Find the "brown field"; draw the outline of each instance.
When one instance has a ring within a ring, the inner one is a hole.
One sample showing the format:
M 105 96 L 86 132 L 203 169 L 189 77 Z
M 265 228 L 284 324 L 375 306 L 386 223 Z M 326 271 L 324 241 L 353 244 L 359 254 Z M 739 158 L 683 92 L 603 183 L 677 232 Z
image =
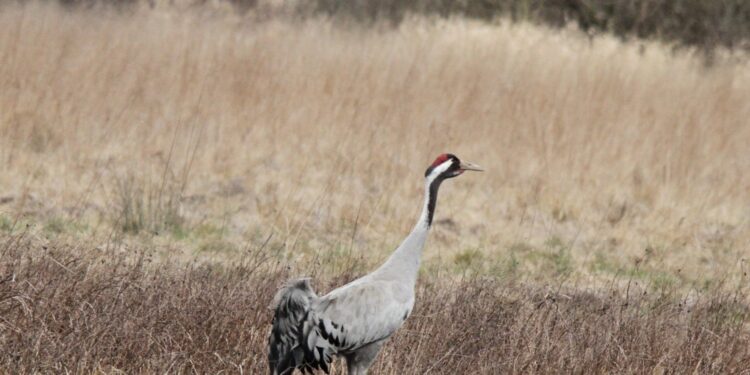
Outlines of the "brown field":
M 31 3 L 0 8 L 0 372 L 73 372 L 260 371 L 269 313 L 265 308 L 275 288 L 288 276 L 313 273 L 321 290 L 346 281 L 382 260 L 411 228 L 421 203 L 423 171 L 437 154 L 448 151 L 484 166 L 487 172 L 451 180 L 442 188 L 414 318 L 383 352 L 374 373 L 456 373 L 473 369 L 480 373 L 577 372 L 739 372 L 750 367 L 747 261 L 750 233 L 750 67 L 745 56 L 724 54 L 709 68 L 687 50 L 676 54 L 656 42 L 629 42 L 519 24 L 410 18 L 396 27 L 346 25 L 329 20 L 242 16 L 218 8 L 117 12 L 70 10 Z
M 0 285 L 0 370 L 5 373 L 229 373 L 265 374 L 265 343 L 270 317 L 266 304 L 289 273 L 278 265 L 258 273 L 258 267 L 263 261 L 263 247 L 249 249 L 245 261 L 230 266 L 185 264 L 153 264 L 151 251 L 138 251 L 133 258 L 119 252 L 72 246 L 36 249 L 33 240 L 19 235 L 0 243 L 2 257 Z M 745 373 L 750 366 L 750 335 L 741 327 L 749 319 L 750 311 L 734 294 L 715 293 L 692 300 L 668 293 L 650 294 L 635 286 L 622 293 L 613 289 L 595 292 L 556 287 L 528 287 L 511 280 L 473 279 L 454 283 L 425 278 L 419 283 L 417 309 L 397 335 L 386 345 L 372 369 L 372 374 L 432 374 L 623 373 L 684 373 L 707 374 Z M 353 278 L 353 274 L 343 270 L 339 276 L 315 283 L 325 290 Z M 342 375 L 341 364 L 331 372 Z

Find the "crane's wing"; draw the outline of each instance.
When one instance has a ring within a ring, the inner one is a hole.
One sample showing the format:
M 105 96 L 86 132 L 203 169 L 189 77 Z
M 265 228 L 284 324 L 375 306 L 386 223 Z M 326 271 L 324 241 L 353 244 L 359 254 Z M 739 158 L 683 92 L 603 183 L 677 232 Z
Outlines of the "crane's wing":
M 335 290 L 318 299 L 314 306 L 315 316 L 318 320 L 307 336 L 307 342 L 309 347 L 323 348 L 325 352 L 345 353 L 354 351 L 368 344 L 388 338 L 401 326 L 411 311 L 414 301 L 412 292 L 399 284 L 391 282 L 370 280 L 358 280 Z

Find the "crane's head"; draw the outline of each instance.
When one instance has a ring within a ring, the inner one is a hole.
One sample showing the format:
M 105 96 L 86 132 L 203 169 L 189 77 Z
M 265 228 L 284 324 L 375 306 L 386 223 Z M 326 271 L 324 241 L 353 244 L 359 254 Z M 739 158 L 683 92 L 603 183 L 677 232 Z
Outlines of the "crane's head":
M 441 180 L 456 177 L 467 171 L 484 171 L 479 166 L 468 162 L 462 161 L 459 158 L 452 154 L 440 154 L 435 160 L 430 167 L 426 170 L 425 175 L 426 178 L 432 180 Z

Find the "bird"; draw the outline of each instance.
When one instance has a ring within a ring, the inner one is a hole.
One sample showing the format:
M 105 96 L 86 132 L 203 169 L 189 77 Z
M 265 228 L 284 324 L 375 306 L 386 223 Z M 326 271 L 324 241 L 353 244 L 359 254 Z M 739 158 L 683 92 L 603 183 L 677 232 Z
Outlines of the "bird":
M 439 187 L 444 180 L 456 177 L 467 171 L 483 171 L 478 165 L 463 161 L 451 153 L 446 153 L 438 156 L 425 172 L 425 195 L 421 213 L 414 228 L 385 262 L 372 272 L 334 290 L 323 296 L 318 296 L 311 286 L 310 278 L 299 278 L 288 281 L 276 294 L 271 303 L 271 309 L 275 310 L 268 342 L 268 360 L 271 375 L 290 375 L 297 369 L 304 374 L 313 373 L 317 370 L 329 373 L 331 363 L 335 357 L 345 357 L 348 375 L 365 375 L 385 342 L 404 324 L 411 313 L 415 303 L 415 287 L 423 250 L 433 220 Z

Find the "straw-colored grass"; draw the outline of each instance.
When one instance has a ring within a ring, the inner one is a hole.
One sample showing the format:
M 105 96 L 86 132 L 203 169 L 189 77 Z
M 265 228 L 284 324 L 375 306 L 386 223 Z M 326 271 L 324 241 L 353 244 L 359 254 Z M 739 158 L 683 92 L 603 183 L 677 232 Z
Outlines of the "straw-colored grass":
M 537 278 L 572 275 L 588 280 L 626 274 L 657 283 L 678 283 L 699 287 L 742 275 L 750 234 L 748 195 L 750 184 L 750 68 L 746 63 L 724 61 L 705 69 L 701 60 L 654 43 L 623 43 L 608 37 L 589 38 L 574 31 L 554 31 L 522 24 L 488 24 L 459 20 L 408 20 L 396 28 L 343 26 L 324 20 L 292 21 L 282 17 L 259 22 L 216 11 L 136 11 L 125 15 L 104 11 L 69 11 L 32 3 L 25 6 L 5 5 L 0 12 L 0 209 L 5 228 L 41 221 L 44 235 L 144 243 L 161 248 L 169 258 L 205 256 L 220 260 L 234 257 L 250 241 L 262 242 L 270 233 L 286 262 L 303 269 L 346 253 L 362 254 L 368 265 L 383 258 L 411 228 L 422 200 L 422 172 L 437 154 L 448 151 L 486 167 L 486 173 L 466 175 L 446 183 L 441 192 L 434 231 L 426 251 L 429 265 L 447 265 L 462 272 Z
M 224 266 L 152 262 L 153 251 L 140 249 L 132 256 L 116 251 L 58 244 L 39 249 L 32 237 L 22 233 L 15 235 L 0 234 L 0 372 L 12 374 L 60 373 L 95 374 L 229 373 L 267 374 L 266 343 L 272 313 L 266 307 L 278 286 L 289 276 L 281 263 L 263 261 L 264 246 L 250 248 L 242 262 Z M 738 300 L 741 295 L 716 291 L 700 297 L 675 295 L 671 292 L 647 293 L 641 288 L 595 290 L 531 286 L 512 281 L 473 279 L 454 282 L 428 277 L 419 281 L 415 312 L 385 346 L 369 374 L 477 374 L 622 373 L 627 374 L 662 373 L 741 374 L 750 366 L 750 335 L 745 327 L 750 319 L 749 306 Z M 319 274 L 314 285 L 323 292 L 354 277 L 349 268 L 333 278 Z M 332 375 L 344 374 L 342 360 L 333 365 Z
M 276 288 L 289 276 L 311 274 L 320 293 L 350 280 L 384 258 L 411 228 L 422 202 L 422 173 L 436 155 L 448 151 L 484 166 L 487 172 L 462 176 L 443 184 L 413 317 L 387 345 L 372 370 L 375 374 L 542 373 L 738 373 L 750 367 L 746 261 L 750 236 L 750 66 L 738 59 L 723 58 L 708 69 L 698 59 L 654 43 L 623 43 L 607 37 L 589 38 L 573 30 L 554 31 L 522 24 L 490 24 L 459 20 L 410 19 L 393 28 L 386 25 L 357 26 L 313 18 L 302 21 L 286 14 L 243 15 L 209 6 L 179 10 L 156 0 L 156 10 L 67 10 L 36 3 L 0 5 L 0 373 L 169 373 L 264 373 L 270 313 L 266 308 Z

